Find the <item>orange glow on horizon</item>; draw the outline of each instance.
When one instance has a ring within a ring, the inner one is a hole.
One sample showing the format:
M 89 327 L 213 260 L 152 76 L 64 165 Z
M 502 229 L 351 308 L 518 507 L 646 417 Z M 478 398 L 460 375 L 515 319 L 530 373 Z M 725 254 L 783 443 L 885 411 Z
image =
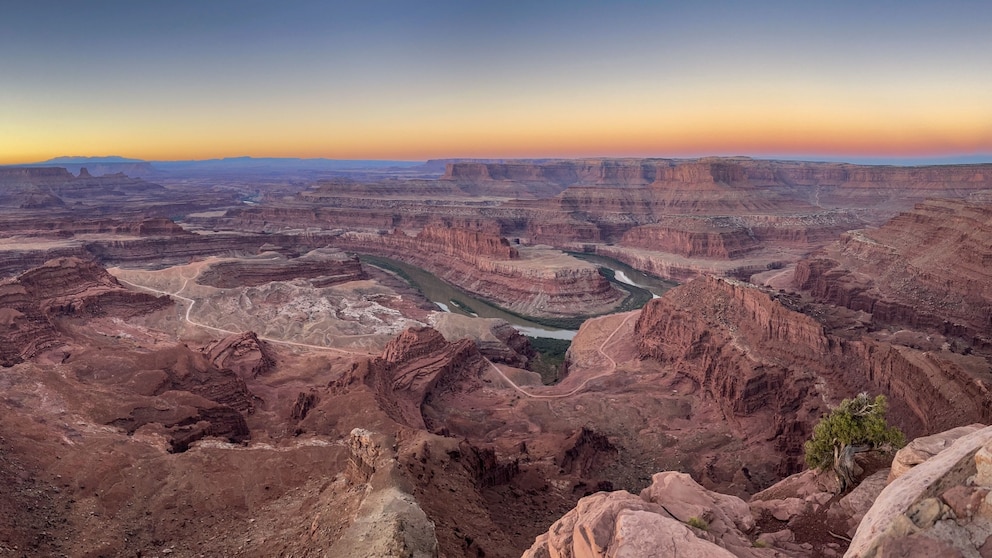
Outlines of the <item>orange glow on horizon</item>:
M 163 122 L 153 126 L 154 132 L 136 133 L 128 129 L 86 129 L 86 125 L 56 133 L 37 129 L 0 136 L 0 164 L 25 164 L 62 156 L 100 156 L 113 155 L 148 160 L 193 160 L 243 156 L 354 159 L 423 160 L 434 158 L 657 157 L 689 157 L 711 155 L 779 155 L 849 157 L 907 157 L 963 155 L 992 153 L 992 127 L 981 122 L 992 122 L 992 109 L 986 119 L 952 113 L 900 121 L 854 112 L 827 111 L 817 114 L 803 114 L 803 110 L 751 110 L 734 114 L 732 109 L 708 111 L 664 112 L 613 111 L 576 118 L 564 111 L 547 113 L 524 119 L 502 119 L 500 113 L 425 123 L 424 119 L 345 123 L 337 129 L 315 126 L 301 127 L 296 121 L 281 129 L 280 122 L 210 126 Z

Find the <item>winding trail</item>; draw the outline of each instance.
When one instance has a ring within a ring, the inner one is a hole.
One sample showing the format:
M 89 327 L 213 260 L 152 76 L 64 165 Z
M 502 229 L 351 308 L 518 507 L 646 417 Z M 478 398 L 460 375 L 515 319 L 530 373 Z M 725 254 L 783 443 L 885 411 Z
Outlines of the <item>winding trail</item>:
M 569 397 L 585 389 L 589 382 L 615 373 L 617 366 L 616 362 L 605 350 L 606 346 L 612 341 L 615 336 L 638 312 L 631 312 L 606 338 L 596 350 L 609 362 L 607 371 L 585 379 L 575 388 L 565 393 L 557 394 L 534 394 L 524 389 L 508 377 L 497 365 L 487 358 L 483 358 L 505 383 L 513 389 L 526 397 L 536 399 L 559 399 Z M 196 300 L 179 294 L 185 290 L 188 285 L 190 278 L 183 276 L 184 281 L 181 288 L 174 292 L 170 292 L 139 284 L 117 277 L 118 281 L 136 288 L 161 295 L 169 296 L 187 303 L 186 311 L 184 317 L 186 322 L 194 326 L 228 335 L 235 335 L 244 333 L 213 326 L 192 319 L 190 315 Z M 317 350 L 327 351 L 350 355 L 368 356 L 372 353 L 296 342 L 260 336 L 258 338 L 267 342 Z
M 486 359 L 490 366 L 497 372 L 499 376 L 515 390 L 527 397 L 535 399 L 559 399 L 569 397 L 583 390 L 589 382 L 596 379 L 611 375 L 616 372 L 617 365 L 616 361 L 609 355 L 604 350 L 607 344 L 611 342 L 613 338 L 627 323 L 638 312 L 631 312 L 610 334 L 600 345 L 597 350 L 609 363 L 608 370 L 600 374 L 587 378 L 575 388 L 563 394 L 552 394 L 544 395 L 531 393 L 525 390 L 506 376 L 500 368 L 490 361 Z
M 244 333 L 216 327 L 191 319 L 190 314 L 196 300 L 179 294 L 185 290 L 188 284 L 189 278 L 183 277 L 184 281 L 183 286 L 175 292 L 170 292 L 134 283 L 118 277 L 118 281 L 136 288 L 162 295 L 166 295 L 188 303 L 184 317 L 185 321 L 194 326 L 228 335 L 236 335 Z M 335 352 L 352 355 L 368 356 L 372 353 L 296 342 L 262 336 L 257 337 L 267 342 L 312 349 Z

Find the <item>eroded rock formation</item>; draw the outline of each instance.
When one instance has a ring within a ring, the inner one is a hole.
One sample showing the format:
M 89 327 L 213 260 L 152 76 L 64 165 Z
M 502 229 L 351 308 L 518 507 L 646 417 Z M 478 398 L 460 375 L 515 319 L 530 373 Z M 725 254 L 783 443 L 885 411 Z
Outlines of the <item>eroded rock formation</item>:
M 860 334 L 811 317 L 825 311 L 779 293 L 764 292 L 754 286 L 731 280 L 704 278 L 683 285 L 646 305 L 636 325 L 640 355 L 658 360 L 693 381 L 724 407 L 727 417 L 752 417 L 763 415 L 765 424 L 772 425 L 777 448 L 784 456 L 780 475 L 800 470 L 802 446 L 825 402 L 834 402 L 863 390 L 886 393 L 892 404 L 892 418 L 912 436 L 931 433 L 978 421 L 989 421 L 992 396 L 984 386 L 989 373 L 987 361 L 980 357 L 961 358 L 948 350 L 928 351 L 898 343 L 898 339 L 881 340 L 864 331 Z
M 854 231 L 844 234 L 840 240 L 797 266 L 795 278 L 797 286 L 823 302 L 870 313 L 873 325 L 880 326 L 894 325 L 933 331 L 949 336 L 972 338 L 984 346 L 992 342 L 992 207 L 953 200 L 930 200 L 893 219 L 881 228 Z
M 216 341 L 205 347 L 204 351 L 211 363 L 219 368 L 234 370 L 241 378 L 254 378 L 271 372 L 277 364 L 267 344 L 251 331 L 240 334 L 232 335 Z
M 287 281 L 295 279 L 309 279 L 314 286 L 319 288 L 341 283 L 368 278 L 357 258 L 332 250 L 323 249 L 313 251 L 297 258 L 287 259 L 276 256 L 256 259 L 242 259 L 215 263 L 197 277 L 197 281 L 201 284 L 222 288 L 231 288 L 256 286 L 275 281 Z
M 380 406 L 396 422 L 412 428 L 432 430 L 439 426 L 437 405 L 442 406 L 445 397 L 449 396 L 451 391 L 470 389 L 479 385 L 481 373 L 488 365 L 472 341 L 466 339 L 450 344 L 434 329 L 423 327 L 409 329 L 398 336 L 387 345 L 381 357 L 361 361 L 355 364 L 349 374 L 334 384 L 339 389 L 345 389 L 351 384 L 362 383 L 372 389 Z
M 173 303 L 166 297 L 158 297 L 125 289 L 115 278 L 94 262 L 75 258 L 60 258 L 52 260 L 17 277 L 0 282 L 0 321 L 3 325 L 2 342 L 0 346 L 0 364 L 8 366 L 33 357 L 64 340 L 58 322 L 62 318 L 108 315 L 127 318 L 169 306 Z
M 723 405 L 728 415 L 741 417 L 765 414 L 777 441 L 777 449 L 786 456 L 780 473 L 789 474 L 801 469 L 801 444 L 807 438 L 820 403 L 815 370 L 830 352 L 830 343 L 821 325 L 811 318 L 790 310 L 769 296 L 746 284 L 712 278 L 697 279 L 673 290 L 645 307 L 638 321 L 636 330 L 640 351 L 643 356 L 657 359 L 697 382 L 708 394 Z

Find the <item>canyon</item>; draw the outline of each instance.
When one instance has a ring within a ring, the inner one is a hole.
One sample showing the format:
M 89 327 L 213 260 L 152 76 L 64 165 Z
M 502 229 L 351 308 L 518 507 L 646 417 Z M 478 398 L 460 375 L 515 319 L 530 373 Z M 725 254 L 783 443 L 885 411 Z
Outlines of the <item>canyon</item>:
M 977 504 L 992 484 L 987 470 L 992 397 L 992 165 L 892 167 L 733 158 L 427 162 L 422 168 L 253 179 L 250 172 L 188 176 L 163 171 L 143 179 L 54 168 L 0 168 L 0 554 L 88 556 L 647 556 L 656 548 L 707 556 L 893 556 L 908 545 L 967 553 L 985 547 L 986 511 Z M 840 496 L 829 475 L 805 469 L 803 447 L 817 421 L 839 402 L 862 391 L 888 397 L 888 420 L 916 441 L 895 457 L 876 452 L 861 462 L 860 486 Z M 390 260 L 410 265 L 515 318 L 577 325 L 562 362 L 548 373 L 545 340 L 525 337 L 506 320 L 480 317 L 451 300 L 432 302 Z M 679 285 L 652 299 L 586 255 L 603 256 Z M 914 467 L 941 481 L 923 488 Z M 951 527 L 971 534 L 943 538 Z

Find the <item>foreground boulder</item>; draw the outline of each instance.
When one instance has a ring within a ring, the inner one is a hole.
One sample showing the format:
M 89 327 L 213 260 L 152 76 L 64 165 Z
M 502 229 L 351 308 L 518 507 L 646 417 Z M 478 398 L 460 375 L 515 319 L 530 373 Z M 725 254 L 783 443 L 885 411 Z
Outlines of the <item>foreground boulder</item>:
M 992 548 L 992 499 L 988 496 L 992 488 L 992 427 L 986 427 L 961 437 L 944 450 L 897 478 L 882 491 L 862 521 L 846 555 L 850 558 L 866 558 L 925 553 L 932 556 L 974 556 L 978 548 L 985 557 Z
M 576 507 L 552 525 L 548 532 L 536 538 L 534 545 L 522 555 L 526 558 L 539 558 L 671 556 L 725 557 L 736 556 L 771 556 L 771 551 L 754 548 L 744 533 L 754 527 L 754 520 L 746 503 L 741 499 L 706 490 L 685 473 L 666 472 L 654 475 L 652 484 L 637 497 L 625 491 L 601 492 L 581 499 Z

